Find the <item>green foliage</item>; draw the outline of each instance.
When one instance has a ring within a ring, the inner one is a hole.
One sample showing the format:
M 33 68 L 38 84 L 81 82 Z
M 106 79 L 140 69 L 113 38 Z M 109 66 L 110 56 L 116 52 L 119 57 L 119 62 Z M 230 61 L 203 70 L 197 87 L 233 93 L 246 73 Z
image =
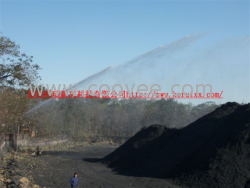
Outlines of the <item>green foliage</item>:
M 148 126 L 154 124 L 162 124 L 171 127 L 175 127 L 179 128 L 187 125 L 215 109 L 215 108 L 219 106 L 212 102 L 204 103 L 200 105 L 194 106 L 190 104 L 184 104 L 171 99 L 169 100 L 161 99 L 163 100 L 151 100 L 125 99 L 121 100 L 113 99 L 108 100 L 104 99 L 59 99 L 58 101 L 54 100 L 39 108 L 29 115 L 32 120 L 33 118 L 34 125 L 38 135 L 42 137 L 66 135 L 73 138 L 78 141 L 87 140 L 96 135 L 109 137 L 110 136 L 114 136 L 125 137 L 134 135 L 138 130 L 145 126 Z
M 29 106 L 29 102 L 27 99 L 27 95 L 28 91 L 26 90 L 28 85 L 33 83 L 40 78 L 37 71 L 41 68 L 38 65 L 33 63 L 33 57 L 20 52 L 20 46 L 15 43 L 15 42 L 4 36 L 0 36 L 0 132 L 15 132 L 18 126 L 28 128 L 31 126 L 30 122 L 26 118 L 22 116 L 27 110 Z
M 38 74 L 38 70 L 41 68 L 38 65 L 33 63 L 33 56 L 29 56 L 24 53 L 20 53 L 20 46 L 15 43 L 8 38 L 4 36 L 1 36 L 0 39 L 0 86 L 5 86 L 12 87 L 17 86 L 26 87 L 33 83 L 36 80 L 41 78 Z

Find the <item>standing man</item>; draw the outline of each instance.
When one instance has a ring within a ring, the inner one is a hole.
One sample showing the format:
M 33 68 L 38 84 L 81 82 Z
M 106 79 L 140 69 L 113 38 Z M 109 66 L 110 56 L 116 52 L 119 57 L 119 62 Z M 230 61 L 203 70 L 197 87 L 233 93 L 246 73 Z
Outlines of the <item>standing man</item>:
M 74 173 L 74 175 L 70 180 L 71 188 L 77 188 L 78 186 L 78 182 L 77 173 Z
M 36 150 L 37 150 L 36 154 L 38 155 L 36 156 L 41 156 L 41 150 L 39 146 L 37 146 Z

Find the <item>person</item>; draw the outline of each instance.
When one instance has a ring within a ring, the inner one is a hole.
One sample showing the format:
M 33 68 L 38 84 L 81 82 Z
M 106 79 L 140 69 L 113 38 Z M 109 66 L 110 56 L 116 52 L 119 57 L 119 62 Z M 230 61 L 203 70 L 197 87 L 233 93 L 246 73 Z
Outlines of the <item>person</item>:
M 74 173 L 73 177 L 70 179 L 71 188 L 77 188 L 78 186 L 78 182 L 77 173 Z
M 37 150 L 36 154 L 38 155 L 36 156 L 41 156 L 41 150 L 39 146 L 37 146 L 36 150 Z

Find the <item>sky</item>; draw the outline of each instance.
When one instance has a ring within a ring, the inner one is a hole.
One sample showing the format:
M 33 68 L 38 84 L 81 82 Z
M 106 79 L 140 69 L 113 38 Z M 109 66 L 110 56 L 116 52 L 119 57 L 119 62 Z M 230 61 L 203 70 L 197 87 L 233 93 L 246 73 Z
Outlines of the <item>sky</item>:
M 8 36 L 21 46 L 21 50 L 29 55 L 34 56 L 34 62 L 40 65 L 42 69 L 40 73 L 42 80 L 40 83 L 47 84 L 74 84 L 87 77 L 102 70 L 111 65 L 115 65 L 126 62 L 146 52 L 189 35 L 202 32 L 210 32 L 204 39 L 203 43 L 209 44 L 213 42 L 232 39 L 244 36 L 249 36 L 249 20 L 250 5 L 249 1 L 147 1 L 31 1 L 22 1 L 18 0 L 14 1 L 5 1 L 1 0 L 0 9 L 0 30 L 4 36 Z

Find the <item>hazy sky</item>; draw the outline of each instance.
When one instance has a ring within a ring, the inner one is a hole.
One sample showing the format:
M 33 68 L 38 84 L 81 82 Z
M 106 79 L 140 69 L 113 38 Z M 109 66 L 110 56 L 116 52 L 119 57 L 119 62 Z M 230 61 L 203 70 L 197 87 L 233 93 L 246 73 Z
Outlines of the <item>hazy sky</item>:
M 208 44 L 215 41 L 232 39 L 243 36 L 249 36 L 249 1 L 140 1 L 71 1 L 5 1 L 1 0 L 1 15 L 0 30 L 2 34 L 9 37 L 21 45 L 21 49 L 28 54 L 34 56 L 34 61 L 42 67 L 41 75 L 43 80 L 42 83 L 57 84 L 73 84 L 113 64 L 117 64 L 126 62 L 141 54 L 158 47 L 169 43 L 191 34 L 199 32 L 211 31 L 202 42 Z

